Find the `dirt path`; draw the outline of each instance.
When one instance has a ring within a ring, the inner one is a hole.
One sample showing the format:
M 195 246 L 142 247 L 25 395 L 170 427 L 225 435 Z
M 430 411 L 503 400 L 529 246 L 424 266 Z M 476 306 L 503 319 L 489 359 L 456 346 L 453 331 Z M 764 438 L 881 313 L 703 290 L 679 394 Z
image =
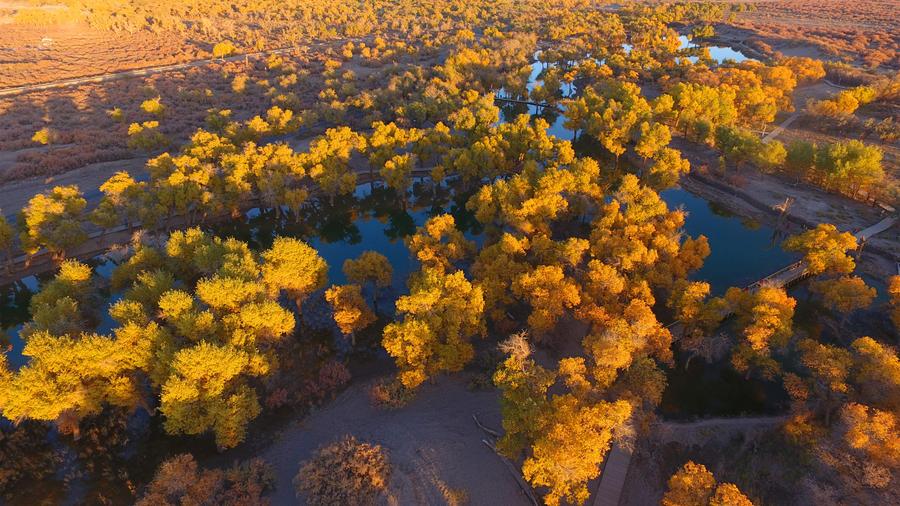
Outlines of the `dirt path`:
M 797 111 L 792 114 L 783 122 L 774 129 L 768 134 L 763 137 L 762 142 L 764 143 L 768 143 L 775 139 L 801 115 L 801 111 Z
M 500 459 L 481 442 L 485 436 L 472 419 L 473 412 L 487 425 L 500 426 L 499 396 L 495 390 L 473 392 L 466 389 L 464 374 L 441 378 L 434 384 L 424 386 L 410 404 L 398 410 L 386 411 L 373 408 L 368 397 L 368 384 L 354 385 L 334 401 L 295 425 L 284 430 L 261 456 L 276 469 L 277 488 L 271 499 L 273 504 L 296 504 L 292 481 L 297 471 L 299 462 L 310 457 L 315 448 L 350 433 L 361 440 L 380 444 L 387 449 L 392 465 L 392 475 L 389 491 L 388 504 L 447 504 L 449 495 L 464 491 L 470 505 L 526 505 L 530 504 Z

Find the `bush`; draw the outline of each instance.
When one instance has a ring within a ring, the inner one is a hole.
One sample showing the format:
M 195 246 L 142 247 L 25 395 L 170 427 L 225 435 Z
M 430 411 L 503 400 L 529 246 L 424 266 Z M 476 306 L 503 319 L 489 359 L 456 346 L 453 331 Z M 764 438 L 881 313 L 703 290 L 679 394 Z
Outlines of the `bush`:
M 145 113 L 150 114 L 157 117 L 161 117 L 164 113 L 165 107 L 161 102 L 161 97 L 155 97 L 157 98 L 148 99 L 142 102 L 140 107 Z
M 341 440 L 319 448 L 310 460 L 302 462 L 294 483 L 298 496 L 305 496 L 307 503 L 313 506 L 350 506 L 374 504 L 380 494 L 387 488 L 390 472 L 389 460 L 383 448 L 379 445 L 360 442 L 353 436 L 346 436 Z
M 385 379 L 377 382 L 370 388 L 370 397 L 374 405 L 379 408 L 386 409 L 396 409 L 404 406 L 414 397 L 414 392 L 404 386 L 397 379 Z
M 228 41 L 224 41 L 218 43 L 214 45 L 212 52 L 214 58 L 223 58 L 234 54 L 237 48 L 232 42 Z
M 148 485 L 144 495 L 136 504 L 140 506 L 155 506 L 195 504 L 211 504 L 229 506 L 262 506 L 270 503 L 263 495 L 274 488 L 275 478 L 271 467 L 261 459 L 253 459 L 225 471 L 217 469 L 207 470 L 199 467 L 192 455 L 182 454 L 169 459 L 161 464 L 152 482 Z
M 54 137 L 53 133 L 50 129 L 45 127 L 35 132 L 31 140 L 34 142 L 44 145 L 48 145 L 52 142 Z

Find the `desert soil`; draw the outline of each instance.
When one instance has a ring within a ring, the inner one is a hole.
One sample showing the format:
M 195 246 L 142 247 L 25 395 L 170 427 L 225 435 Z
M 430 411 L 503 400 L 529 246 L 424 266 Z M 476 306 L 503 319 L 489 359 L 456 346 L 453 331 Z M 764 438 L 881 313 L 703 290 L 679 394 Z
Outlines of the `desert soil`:
M 261 456 L 275 468 L 277 477 L 276 490 L 272 498 L 272 504 L 291 504 L 296 502 L 292 481 L 302 460 L 309 459 L 315 449 L 347 434 L 355 435 L 360 440 L 381 444 L 388 452 L 392 468 L 387 504 L 447 504 L 447 494 L 460 491 L 465 492 L 470 504 L 488 506 L 530 504 L 509 471 L 495 453 L 481 442 L 486 436 L 471 419 L 474 412 L 487 427 L 499 428 L 501 420 L 497 390 L 468 391 L 465 375 L 443 376 L 433 384 L 425 385 L 410 404 L 397 410 L 381 410 L 373 407 L 368 396 L 369 383 L 355 384 L 326 406 L 284 430 Z

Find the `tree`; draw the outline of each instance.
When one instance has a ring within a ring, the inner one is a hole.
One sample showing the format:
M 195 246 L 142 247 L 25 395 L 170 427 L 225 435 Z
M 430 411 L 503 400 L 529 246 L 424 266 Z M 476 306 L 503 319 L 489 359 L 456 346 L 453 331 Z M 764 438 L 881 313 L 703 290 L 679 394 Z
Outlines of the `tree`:
M 264 263 L 262 267 L 262 279 L 270 291 L 276 294 L 281 291 L 287 292 L 295 301 L 298 309 L 309 294 L 324 287 L 327 281 L 328 264 L 318 255 L 317 251 L 304 242 L 294 238 L 276 237 L 271 248 L 262 253 Z
M 812 172 L 815 167 L 817 145 L 800 140 L 794 140 L 787 146 L 787 150 L 785 158 L 785 167 L 789 173 L 795 176 L 798 181 L 804 178 L 810 177 Z
M 651 114 L 650 104 L 644 99 L 638 86 L 630 82 L 614 80 L 607 80 L 596 86 L 586 88 L 580 97 L 566 101 L 566 127 L 577 131 L 582 129 L 588 134 L 594 137 L 618 159 L 625 150 L 626 143 L 632 138 L 633 132 L 638 131 L 641 125 Z M 572 107 L 572 114 L 568 111 Z
M 737 486 L 729 483 L 717 483 L 713 475 L 703 465 L 689 461 L 671 477 L 668 483 L 668 488 L 661 502 L 662 506 L 752 506 L 752 502 L 740 492 Z
M 20 336 L 26 339 L 35 332 L 46 331 L 58 336 L 63 335 L 75 337 L 90 328 L 91 324 L 100 320 L 96 309 L 98 305 L 96 286 L 93 277 L 92 269 L 86 265 L 74 260 L 66 260 L 61 263 L 60 268 L 53 280 L 44 284 L 39 292 L 32 297 L 29 303 L 29 311 L 32 317 L 30 321 L 25 324 L 20 332 Z
M 783 245 L 784 249 L 801 253 L 807 265 L 807 269 L 813 276 L 825 273 L 844 274 L 850 274 L 855 268 L 855 263 L 852 257 L 846 253 L 857 248 L 857 241 L 853 234 L 838 231 L 833 224 L 819 224 L 816 228 L 788 238 Z
M 325 298 L 332 306 L 334 320 L 343 334 L 351 337 L 351 341 L 355 346 L 355 334 L 375 321 L 376 317 L 363 298 L 360 285 L 342 285 L 333 286 L 326 291 Z
M 890 301 L 891 312 L 890 316 L 896 328 L 900 329 L 900 275 L 895 275 L 890 278 L 889 283 L 888 290 Z
M 352 436 L 346 436 L 341 439 L 317 449 L 310 460 L 301 462 L 300 468 L 294 480 L 297 495 L 305 498 L 307 504 L 314 506 L 336 506 L 340 505 L 359 506 L 374 504 L 379 496 L 386 490 L 390 477 L 390 463 L 386 452 L 380 445 L 361 442 Z
M 245 439 L 247 423 L 259 414 L 261 409 L 255 391 L 242 381 L 243 375 L 258 376 L 267 373 L 267 366 L 263 360 L 231 346 L 220 346 L 201 341 L 198 345 L 178 351 L 173 358 L 171 374 L 162 387 L 160 411 L 165 417 L 165 430 L 171 434 L 199 434 L 211 430 L 220 449 L 234 447 Z
M 726 292 L 725 299 L 730 307 L 735 313 L 744 339 L 732 352 L 732 364 L 738 372 L 744 373 L 748 376 L 756 369 L 766 378 L 772 378 L 779 369 L 779 365 L 771 356 L 771 351 L 784 349 L 793 333 L 792 325 L 796 301 L 788 295 L 783 288 L 765 285 L 753 292 L 749 292 L 736 288 L 731 288 Z
M 525 333 L 522 332 L 511 336 L 498 347 L 508 357 L 499 365 L 493 376 L 493 383 L 502 392 L 501 401 L 502 421 L 504 434 L 497 444 L 499 450 L 508 457 L 516 459 L 535 437 L 535 432 L 539 427 L 544 415 L 551 407 L 546 393 L 556 380 L 556 374 L 537 364 L 531 357 L 532 349 Z
M 793 73 L 801 83 L 811 83 L 822 79 L 826 74 L 822 60 L 806 57 L 789 57 L 779 61 L 777 64 L 787 66 Z
M 512 286 L 513 293 L 529 302 L 533 310 L 528 318 L 528 324 L 537 334 L 542 334 L 552 329 L 558 320 L 564 313 L 566 309 L 572 309 L 580 303 L 581 299 L 578 286 L 572 279 L 566 276 L 561 266 L 555 265 L 542 265 L 520 275 L 515 281 Z
M 32 141 L 42 145 L 48 145 L 54 141 L 55 135 L 53 131 L 46 127 L 35 132 L 31 139 Z
M 416 142 L 423 136 L 423 132 L 416 129 L 406 129 L 400 128 L 393 122 L 387 124 L 377 121 L 372 124 L 373 132 L 367 137 L 367 146 L 371 179 L 374 184 L 374 172 L 378 170 L 390 186 L 399 192 L 404 192 L 408 186 L 408 178 L 414 165 L 414 159 L 407 152 L 404 157 L 398 151 L 410 144 Z M 400 169 L 406 169 L 402 175 Z
M 119 171 L 102 184 L 99 189 L 104 195 L 94 214 L 100 213 L 100 219 L 94 219 L 94 223 L 102 222 L 105 228 L 109 228 L 113 225 L 124 223 L 129 229 L 133 228 L 136 221 L 140 219 L 146 205 L 145 201 L 146 183 L 142 182 L 136 182 L 127 172 Z M 109 218 L 104 221 L 103 216 L 107 216 Z
M 662 506 L 705 506 L 709 504 L 709 500 L 714 492 L 716 481 L 713 475 L 703 465 L 688 461 L 668 480 L 668 488 L 662 500 Z
M 149 99 L 143 101 L 140 106 L 141 110 L 146 113 L 152 115 L 156 117 L 162 117 L 165 111 L 165 107 L 161 101 L 161 97 L 157 97 Z
M 353 192 L 356 186 L 357 176 L 350 166 L 351 155 L 355 152 L 362 152 L 366 146 L 366 138 L 354 132 L 349 127 L 329 128 L 323 136 L 318 138 L 311 143 L 308 153 L 305 154 L 304 161 L 308 168 L 307 173 L 316 181 L 332 202 L 335 196 L 348 194 Z
M 427 267 L 410 278 L 410 294 L 399 298 L 396 304 L 397 310 L 402 320 L 385 326 L 383 337 L 383 344 L 388 353 L 394 358 L 400 371 L 399 380 L 408 388 L 415 388 L 427 379 L 445 371 L 451 372 L 460 370 L 474 357 L 474 349 L 469 339 L 474 335 L 483 335 L 485 330 L 483 321 L 484 303 L 482 290 L 468 281 L 461 270 L 447 274 L 442 267 Z
M 47 192 L 35 195 L 22 210 L 19 215 L 20 242 L 24 251 L 29 254 L 34 254 L 42 247 L 46 248 L 57 258 L 65 257 L 65 252 L 83 243 L 88 238 L 83 226 L 83 212 L 87 203 L 77 186 L 58 186 Z
M 443 214 L 430 218 L 422 227 L 418 227 L 415 234 L 411 235 L 406 241 L 406 245 L 416 260 L 426 267 L 437 267 L 450 270 L 454 263 L 463 259 L 474 253 L 475 249 L 474 243 L 465 238 L 462 232 L 457 229 L 454 217 L 449 214 Z
M 691 282 L 684 280 L 679 280 L 673 287 L 668 302 L 669 307 L 673 310 L 676 318 L 682 324 L 683 332 L 679 344 L 682 350 L 690 351 L 692 354 L 687 363 L 697 354 L 703 355 L 709 361 L 715 351 L 712 347 L 710 336 L 725 317 L 727 303 L 720 299 L 707 300 L 711 286 L 705 282 Z
M 371 285 L 372 289 L 373 303 L 373 307 L 377 313 L 377 309 L 378 289 L 390 286 L 393 279 L 393 269 L 389 260 L 383 255 L 374 251 L 365 251 L 356 259 L 346 259 L 343 265 L 343 272 L 348 281 L 355 283 L 361 286 Z
M 632 409 L 627 401 L 587 403 L 570 394 L 555 397 L 541 424 L 531 448 L 531 454 L 524 461 L 522 467 L 523 476 L 534 486 L 550 488 L 544 499 L 545 504 L 555 506 L 564 501 L 574 504 L 583 504 L 590 496 L 586 483 L 599 475 L 601 464 L 610 447 L 614 432 L 629 419 Z
M 866 285 L 865 281 L 857 276 L 845 276 L 839 278 L 817 281 L 810 287 L 812 291 L 822 297 L 827 308 L 844 314 L 844 321 L 855 310 L 866 308 L 872 303 L 877 293 L 875 289 Z
M 854 358 L 853 380 L 859 390 L 860 398 L 869 404 L 896 412 L 900 411 L 900 359 L 894 349 L 880 343 L 869 337 L 862 337 L 857 339 L 852 343 L 851 347 Z
M 900 439 L 897 438 L 897 434 L 900 429 L 900 423 L 894 413 L 883 411 L 857 403 L 851 403 L 844 406 L 841 415 L 845 442 L 852 448 L 860 451 L 870 458 L 893 468 L 900 464 Z
M 739 295 L 734 289 L 730 289 L 726 295 L 726 300 L 733 301 L 733 307 L 744 330 L 744 335 L 753 349 L 758 350 L 766 349 L 771 345 L 781 347 L 785 345 L 792 332 L 792 319 L 796 302 L 793 298 L 789 297 L 784 289 L 771 286 L 764 286 L 749 295 L 746 291 Z
M 865 190 L 874 188 L 884 180 L 884 171 L 881 163 L 883 156 L 881 149 L 876 146 L 868 146 L 857 140 L 853 140 L 846 142 L 837 142 L 820 148 L 817 157 L 817 167 L 824 175 L 826 187 L 840 189 L 845 189 L 852 195 L 858 194 L 860 190 Z
M 647 174 L 646 180 L 648 185 L 657 190 L 662 190 L 670 188 L 676 185 L 682 176 L 687 175 L 690 171 L 690 164 L 688 160 L 682 157 L 680 151 L 666 147 L 660 150 L 654 157 L 654 160 Z
M 88 416 L 99 414 L 107 404 L 132 410 L 142 403 L 140 378 L 133 374 L 135 366 L 139 366 L 148 358 L 146 344 L 139 343 L 123 346 L 117 339 L 93 334 L 83 334 L 77 337 L 52 335 L 44 330 L 30 335 L 22 353 L 30 359 L 28 364 L 6 379 L 0 392 L 0 411 L 6 419 L 15 420 L 31 419 L 55 422 L 63 432 L 78 432 L 78 421 Z
M 6 258 L 4 262 L 6 271 L 10 272 L 12 268 L 12 251 L 13 239 L 15 235 L 14 229 L 9 223 L 4 215 L 2 215 L 2 211 L 0 211 L 0 248 L 5 254 Z
M 651 122 L 643 122 L 640 126 L 640 131 L 639 138 L 635 146 L 635 152 L 644 159 L 653 158 L 664 148 L 668 146 L 671 139 L 671 133 L 668 127 L 661 123 Z

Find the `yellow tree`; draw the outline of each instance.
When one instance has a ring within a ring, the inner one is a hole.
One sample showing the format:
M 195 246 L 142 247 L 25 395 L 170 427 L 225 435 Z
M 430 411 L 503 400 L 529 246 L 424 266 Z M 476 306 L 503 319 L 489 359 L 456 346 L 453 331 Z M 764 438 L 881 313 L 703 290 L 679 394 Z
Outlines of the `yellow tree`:
M 393 268 L 388 259 L 383 255 L 374 251 L 365 251 L 356 259 L 348 259 L 344 262 L 342 270 L 348 281 L 355 283 L 363 287 L 370 284 L 372 288 L 373 307 L 376 313 L 378 312 L 378 290 L 391 285 L 393 278 Z
M 522 474 L 533 486 L 546 487 L 550 490 L 543 498 L 546 505 L 555 506 L 564 501 L 573 504 L 582 504 L 589 498 L 588 481 L 600 475 L 600 466 L 611 445 L 614 432 L 629 419 L 632 409 L 630 403 L 623 401 L 589 403 L 571 394 L 564 394 L 553 398 L 551 405 L 542 419 L 529 455 L 523 463 Z
M 88 238 L 83 226 L 83 212 L 87 203 L 77 186 L 58 186 L 47 192 L 35 195 L 21 211 L 19 216 L 20 242 L 25 253 L 34 254 L 42 247 L 47 248 L 57 258 L 64 256 L 66 251 L 83 243 Z
M 504 435 L 498 442 L 498 449 L 513 460 L 517 460 L 520 454 L 534 439 L 544 415 L 551 408 L 547 395 L 548 389 L 556 382 L 556 374 L 540 366 L 531 358 L 532 350 L 526 334 L 522 332 L 511 336 L 500 345 L 500 349 L 508 356 L 497 368 L 493 376 L 493 382 L 501 392 L 501 406 Z
M 542 334 L 552 330 L 558 320 L 567 310 L 575 307 L 582 301 L 578 285 L 570 278 L 566 276 L 561 266 L 557 265 L 541 265 L 532 270 L 523 273 L 516 279 L 512 286 L 513 293 L 528 302 L 532 306 L 532 311 L 528 318 L 529 327 L 538 334 Z
M 875 289 L 866 285 L 865 281 L 857 276 L 844 276 L 839 278 L 817 281 L 811 285 L 811 290 L 821 296 L 826 307 L 844 315 L 844 322 L 854 311 L 870 306 L 877 294 Z
M 283 291 L 289 294 L 295 301 L 299 310 L 303 301 L 311 293 L 324 287 L 327 281 L 327 264 L 319 255 L 317 251 L 304 242 L 293 238 L 277 237 L 271 248 L 261 254 L 264 261 L 262 268 L 262 280 L 271 292 L 276 293 Z
M 90 327 L 89 322 L 95 323 L 99 320 L 97 312 L 96 288 L 91 267 L 74 260 L 66 260 L 61 265 L 54 279 L 47 283 L 29 301 L 29 311 L 32 319 L 25 324 L 20 332 L 21 336 L 26 339 L 33 333 L 45 331 L 57 336 L 64 335 L 74 337 Z
M 846 232 L 840 232 L 833 224 L 818 224 L 815 229 L 788 238 L 784 243 L 784 248 L 789 251 L 795 251 L 801 253 L 810 273 L 816 275 L 824 273 L 849 274 L 855 269 L 855 262 L 848 252 L 857 249 L 857 241 L 853 234 Z
M 717 483 L 713 475 L 703 465 L 689 461 L 669 479 L 668 488 L 661 502 L 662 506 L 752 506 L 752 502 L 734 485 L 729 483 Z
M 30 335 L 22 354 L 30 358 L 29 363 L 13 374 L 8 374 L 0 390 L 0 412 L 10 420 L 32 419 L 55 422 L 63 432 L 78 432 L 78 421 L 85 417 L 99 414 L 107 404 L 132 409 L 144 404 L 141 376 L 135 373 L 150 360 L 153 336 L 159 327 L 151 327 L 142 332 L 140 340 L 129 339 L 132 334 L 121 332 L 114 338 L 92 334 L 83 334 L 77 337 L 52 335 L 44 331 Z
M 406 241 L 406 245 L 416 260 L 426 267 L 437 267 L 450 270 L 454 263 L 466 258 L 475 252 L 475 243 L 466 239 L 461 231 L 456 228 L 455 219 L 451 214 L 443 214 L 430 218 L 422 227 L 418 227 L 415 234 L 411 235 Z
M 889 294 L 891 311 L 890 316 L 896 328 L 900 329 L 900 275 L 896 275 L 891 277 L 889 281 L 888 292 Z
M 896 414 L 857 403 L 851 403 L 844 406 L 841 415 L 845 442 L 852 448 L 861 451 L 870 458 L 893 468 L 900 465 L 900 440 L 897 436 L 900 426 Z
M 335 196 L 348 194 L 353 192 L 356 186 L 357 176 L 350 165 L 351 156 L 355 152 L 362 152 L 366 146 L 366 138 L 354 132 L 348 127 L 327 129 L 324 136 L 318 138 L 312 142 L 304 161 L 308 168 L 307 173 L 316 181 L 332 202 Z
M 797 302 L 786 294 L 784 289 L 772 286 L 763 286 L 754 292 L 749 292 L 733 287 L 726 292 L 725 299 L 735 313 L 744 339 L 735 349 L 732 356 L 732 363 L 738 371 L 749 375 L 754 368 L 759 369 L 764 376 L 771 377 L 780 367 L 770 356 L 772 348 L 783 349 L 787 344 L 793 332 L 792 327 L 794 311 Z
M 165 417 L 165 430 L 171 434 L 200 434 L 207 431 L 213 431 L 218 447 L 227 448 L 235 446 L 245 438 L 247 423 L 259 414 L 260 408 L 255 391 L 243 382 L 245 375 L 258 376 L 266 373 L 268 365 L 262 357 L 252 355 L 231 346 L 220 346 L 205 342 L 201 342 L 195 346 L 181 350 L 173 357 L 171 374 L 162 386 L 160 410 Z
M 341 332 L 346 336 L 350 336 L 352 344 L 356 343 L 356 332 L 365 328 L 376 320 L 376 316 L 365 302 L 359 285 L 348 285 L 332 286 L 325 293 L 326 300 L 331 304 L 333 311 L 333 317 Z
M 667 147 L 663 147 L 653 157 L 653 162 L 646 174 L 645 178 L 648 185 L 657 190 L 662 190 L 670 188 L 676 185 L 681 178 L 690 172 L 690 162 L 686 159 L 682 157 L 680 151 Z
M 383 344 L 388 353 L 394 358 L 400 371 L 399 380 L 408 388 L 415 388 L 428 378 L 445 371 L 451 372 L 460 370 L 474 357 L 474 350 L 470 340 L 473 335 L 483 335 L 485 330 L 483 321 L 484 301 L 481 289 L 468 281 L 462 271 L 447 274 L 442 267 L 426 267 L 410 278 L 410 294 L 399 298 L 396 303 L 397 311 L 403 320 L 387 325 L 384 330 Z

